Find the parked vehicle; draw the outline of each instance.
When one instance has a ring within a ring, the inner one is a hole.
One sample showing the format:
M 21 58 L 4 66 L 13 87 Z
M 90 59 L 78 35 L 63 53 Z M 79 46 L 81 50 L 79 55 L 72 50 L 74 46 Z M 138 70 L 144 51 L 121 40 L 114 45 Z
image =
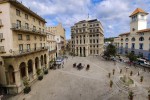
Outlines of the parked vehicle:
M 146 67 L 150 67 L 150 63 L 144 59 L 137 58 L 139 59 L 137 60 L 136 64 Z

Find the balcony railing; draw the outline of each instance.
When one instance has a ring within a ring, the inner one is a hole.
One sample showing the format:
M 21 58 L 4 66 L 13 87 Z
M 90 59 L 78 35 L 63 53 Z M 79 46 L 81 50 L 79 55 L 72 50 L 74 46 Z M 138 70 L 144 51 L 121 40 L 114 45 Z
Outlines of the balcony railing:
M 15 56 L 19 55 L 28 54 L 40 51 L 45 50 L 49 49 L 48 48 L 46 45 L 45 47 L 41 47 L 35 48 L 26 49 L 15 51 L 13 51 L 13 55 Z
M 27 26 L 19 25 L 15 23 L 12 23 L 12 30 L 21 31 L 32 33 L 43 35 L 47 35 L 45 34 L 47 33 L 40 30 L 36 30 L 35 28 L 31 28 Z

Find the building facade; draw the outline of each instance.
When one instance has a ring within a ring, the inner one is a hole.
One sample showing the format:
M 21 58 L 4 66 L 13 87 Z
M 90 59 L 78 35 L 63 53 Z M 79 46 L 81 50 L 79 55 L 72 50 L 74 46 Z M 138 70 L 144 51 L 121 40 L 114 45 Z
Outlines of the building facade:
M 53 62 L 56 58 L 56 51 L 57 53 L 56 48 L 57 44 L 56 46 L 55 35 L 53 33 L 47 32 L 47 44 L 49 56 L 49 60 L 50 62 L 48 63 L 51 63 L 52 60 Z
M 100 55 L 103 51 L 104 39 L 104 34 L 102 24 L 96 19 L 92 20 L 86 20 L 80 21 L 77 23 L 75 23 L 75 25 L 71 27 L 71 53 L 72 51 L 75 55 L 82 56 L 96 55 Z
M 66 41 L 65 30 L 60 22 L 57 26 L 47 27 L 47 30 L 55 35 L 55 38 L 57 46 L 57 56 L 59 56 L 63 54 L 66 46 Z
M 44 69 L 48 68 L 48 54 L 46 44 L 46 38 L 45 25 L 46 21 L 41 17 L 26 7 L 21 3 L 16 0 L 0 0 L 0 19 L 1 23 L 0 28 L 0 84 L 1 86 L 6 88 L 7 93 L 13 94 L 16 93 L 20 93 L 24 88 L 23 80 L 26 76 L 29 79 L 30 85 L 37 79 L 37 72 L 36 74 L 37 69 Z
M 140 57 L 142 57 L 150 60 L 150 28 L 147 28 L 147 15 L 149 14 L 140 8 L 138 8 L 129 16 L 131 20 L 130 25 L 130 32 L 127 32 L 119 35 L 119 36 L 115 42 L 116 45 L 117 43 L 118 50 L 119 48 L 118 53 L 122 54 L 126 54 L 130 52 L 132 52 Z M 118 40 L 119 38 L 119 42 Z

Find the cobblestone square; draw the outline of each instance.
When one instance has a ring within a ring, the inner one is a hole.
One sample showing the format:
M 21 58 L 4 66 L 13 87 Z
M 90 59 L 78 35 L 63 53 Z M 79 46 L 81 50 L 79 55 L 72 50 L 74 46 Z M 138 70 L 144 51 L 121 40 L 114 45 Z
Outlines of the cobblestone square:
M 119 77 L 125 75 L 129 76 L 132 69 L 133 75 L 129 77 L 135 82 L 135 86 L 131 88 L 131 89 L 134 93 L 134 99 L 137 100 L 148 100 L 148 89 L 150 86 L 150 73 L 146 68 L 146 73 L 141 66 L 136 68 L 132 66 L 131 67 L 123 63 L 119 62 L 117 62 L 115 66 L 113 61 L 106 61 L 102 58 L 100 56 L 96 57 L 91 56 L 87 57 L 75 57 L 73 58 L 69 56 L 68 60 L 65 60 L 64 67 L 65 68 L 53 70 L 49 70 L 49 74 L 44 76 L 44 79 L 41 81 L 37 81 L 32 87 L 32 91 L 28 94 L 21 94 L 9 99 L 10 100 L 24 100 L 25 97 L 25 100 L 128 100 L 128 92 L 130 88 L 127 88 L 120 82 Z M 74 62 L 75 63 L 81 63 L 85 67 L 80 71 L 73 67 Z M 111 89 L 109 85 L 110 80 L 112 80 L 114 84 L 113 85 Z M 141 84 L 140 80 L 140 76 L 144 76 L 144 80 Z M 88 63 L 90 66 L 90 68 L 87 72 L 86 67 Z M 112 75 L 112 70 L 115 69 L 115 73 L 116 74 Z M 109 78 L 107 73 L 111 73 L 111 77 Z M 120 69 L 122 69 L 122 73 L 120 75 Z M 126 67 L 130 67 L 129 68 L 126 72 Z M 140 74 L 138 77 L 138 70 Z

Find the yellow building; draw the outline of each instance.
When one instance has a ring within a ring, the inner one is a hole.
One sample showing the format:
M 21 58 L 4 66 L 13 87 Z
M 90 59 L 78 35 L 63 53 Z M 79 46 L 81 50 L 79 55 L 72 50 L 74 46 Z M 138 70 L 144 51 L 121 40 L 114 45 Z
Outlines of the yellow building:
M 48 68 L 48 54 L 46 44 L 46 38 L 45 25 L 46 21 L 41 17 L 26 7 L 21 3 L 15 0 L 0 0 L 0 41 L 0 84 L 7 89 L 7 93 L 17 93 L 21 92 L 24 88 L 23 80 L 26 76 L 29 80 L 30 84 L 34 82 L 37 78 L 37 72 L 36 74 L 37 69 L 43 69 L 41 70 Z
M 57 55 L 62 55 L 65 49 L 66 45 L 66 41 L 65 30 L 60 22 L 57 26 L 53 26 L 47 27 L 47 30 L 50 32 L 55 34 L 55 38 L 57 45 Z

